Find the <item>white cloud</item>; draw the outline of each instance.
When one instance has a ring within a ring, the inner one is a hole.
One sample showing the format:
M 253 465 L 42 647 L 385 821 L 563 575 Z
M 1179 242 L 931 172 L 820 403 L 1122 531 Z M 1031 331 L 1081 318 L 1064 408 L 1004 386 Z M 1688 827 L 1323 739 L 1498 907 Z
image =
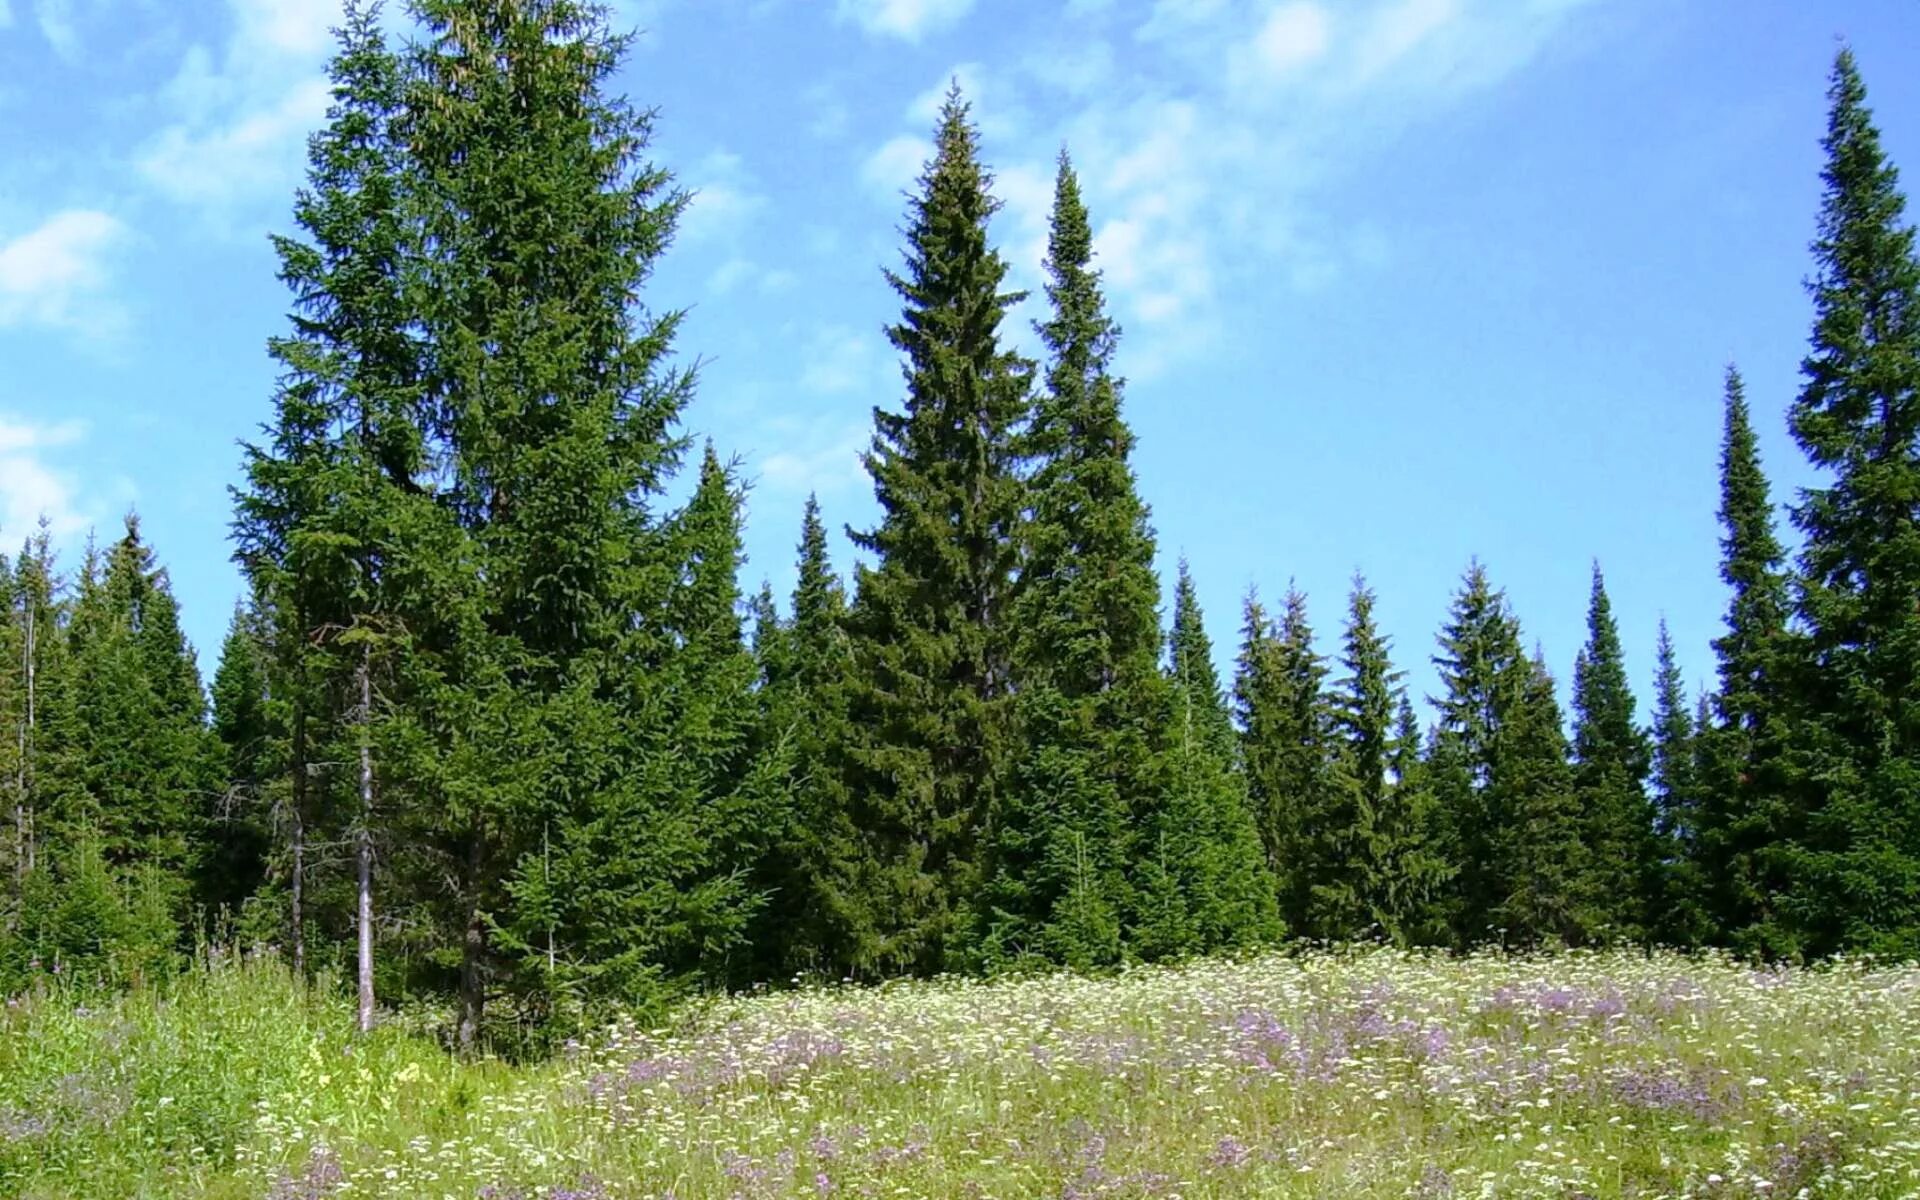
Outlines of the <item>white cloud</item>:
M 1356 77 L 1362 83 L 1370 81 L 1400 61 L 1459 16 L 1458 0 L 1402 0 L 1376 12 L 1363 35 L 1356 56 Z
M 343 18 L 343 6 L 340 0 L 231 0 L 237 27 L 235 38 L 241 44 L 274 53 L 298 57 L 323 56 L 332 46 L 332 30 Z
M 166 127 L 142 152 L 136 164 L 145 179 L 165 196 L 182 203 L 218 207 L 245 197 L 289 192 L 298 169 L 305 136 L 323 120 L 330 100 L 325 79 L 307 79 L 263 107 L 235 113 L 231 119 L 200 126 L 185 122 Z
M 1148 8 L 1069 0 L 1070 12 L 1091 18 L 1069 45 L 1040 45 L 990 68 L 966 61 L 928 80 L 903 112 L 904 128 L 857 162 L 860 180 L 890 201 L 911 188 L 933 148 L 924 137 L 951 79 L 959 79 L 981 130 L 1003 208 L 993 234 L 1014 267 L 1014 284 L 1031 288 L 1037 281 L 1056 155 L 1063 140 L 1072 153 L 1096 229 L 1097 265 L 1105 272 L 1115 313 L 1129 331 L 1124 370 L 1145 377 L 1205 348 L 1228 317 L 1221 308 L 1234 295 L 1275 287 L 1306 293 L 1339 286 L 1386 263 L 1400 235 L 1328 200 L 1344 175 L 1387 152 L 1408 130 L 1447 119 L 1463 96 L 1510 80 L 1551 48 L 1568 43 L 1574 17 L 1590 0 L 1157 0 Z M 1124 21 L 1135 43 L 1118 56 L 1108 46 Z
M 974 0 L 837 0 L 836 17 L 843 21 L 852 20 L 870 34 L 895 37 L 915 43 L 928 33 L 949 28 L 958 23 L 973 7 Z
M 1271 73 L 1282 75 L 1318 60 L 1327 53 L 1329 41 L 1329 23 L 1326 11 L 1314 2 L 1290 2 L 1274 8 L 1253 38 L 1253 47 L 1259 61 Z
M 101 297 L 110 276 L 104 260 L 128 232 L 119 220 L 99 210 L 73 209 L 55 214 L 36 228 L 0 244 L 0 328 L 15 325 L 35 325 L 100 334 L 107 333 L 120 322 L 119 309 Z
M 710 274 L 707 281 L 708 290 L 717 295 L 724 295 L 749 286 L 762 295 L 770 295 L 787 290 L 799 282 L 795 272 L 778 268 L 770 269 L 749 258 L 736 256 L 725 261 Z
M 689 172 L 691 201 L 679 224 L 679 234 L 685 242 L 692 244 L 735 240 L 767 205 L 767 197 L 756 188 L 740 157 L 724 150 L 716 150 L 708 155 Z
M 231 24 L 226 43 L 217 54 L 201 44 L 191 47 L 157 100 L 169 119 L 135 155 L 136 170 L 151 187 L 171 200 L 196 207 L 230 227 L 232 210 L 267 201 L 283 208 L 301 174 L 306 136 L 323 121 L 330 96 L 324 68 L 342 12 L 341 0 L 227 0 Z
M 768 491 L 790 495 L 814 493 L 825 496 L 852 488 L 867 479 L 861 458 L 871 439 L 871 425 L 867 420 L 824 415 L 810 419 L 780 417 L 760 425 L 782 448 L 757 458 L 757 482 Z
M 10 28 L 14 20 L 8 0 L 0 0 L 0 29 Z
M 71 0 L 36 0 L 34 13 L 40 31 L 57 56 L 66 61 L 73 61 L 79 54 L 80 44 Z
M 910 187 L 933 154 L 933 146 L 926 138 L 915 135 L 899 135 L 889 140 L 867 158 L 861 169 L 862 178 L 871 186 L 892 198 Z
M 815 329 L 807 338 L 799 384 L 802 389 L 819 395 L 838 395 L 870 393 L 886 384 L 894 375 L 894 367 L 889 356 L 889 348 L 879 331 L 867 333 L 844 326 L 832 325 Z
M 92 523 L 91 516 L 78 507 L 79 486 L 72 476 L 48 461 L 48 451 L 77 443 L 85 434 L 85 428 L 75 421 L 46 425 L 0 415 L 0 533 L 11 545 L 32 532 L 44 516 L 55 538 L 77 533 Z

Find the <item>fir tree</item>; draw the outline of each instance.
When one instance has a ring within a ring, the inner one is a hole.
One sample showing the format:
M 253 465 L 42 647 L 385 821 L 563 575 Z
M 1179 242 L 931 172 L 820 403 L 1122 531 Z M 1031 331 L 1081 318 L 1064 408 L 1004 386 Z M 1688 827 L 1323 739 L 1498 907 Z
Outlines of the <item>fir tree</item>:
M 1782 916 L 1792 949 L 1821 953 L 1852 948 L 1908 956 L 1920 951 L 1920 711 L 1909 701 L 1920 689 L 1920 514 L 1920 270 L 1896 170 L 1884 154 L 1852 52 L 1843 48 L 1833 68 L 1822 206 L 1810 289 L 1816 310 L 1810 352 L 1802 363 L 1803 386 L 1789 414 L 1793 435 L 1827 481 L 1805 490 L 1793 513 L 1803 538 L 1797 611 L 1807 633 L 1805 672 L 1793 688 L 1801 713 L 1796 729 L 1788 889 Z
M 1655 872 L 1653 817 L 1644 788 L 1650 754 L 1645 736 L 1634 720 L 1634 703 L 1618 632 L 1600 568 L 1595 563 L 1588 615 L 1588 640 L 1576 659 L 1573 683 L 1573 782 L 1580 806 L 1588 869 L 1585 902 L 1600 937 L 1632 941 L 1643 940 L 1653 915 L 1649 900 Z
M 1119 330 L 1107 316 L 1098 273 L 1092 267 L 1092 228 L 1070 163 L 1063 153 L 1057 175 L 1047 265 L 1052 316 L 1037 327 L 1050 359 L 1027 445 L 1038 465 L 1030 486 L 1031 519 L 1024 530 L 1026 552 L 1015 604 L 1012 667 L 1018 690 L 1019 757 L 1013 777 L 990 821 L 986 881 L 981 894 L 981 951 L 989 963 L 1028 953 L 1081 967 L 1117 962 L 1121 954 L 1121 921 L 1132 906 L 1126 869 L 1131 800 L 1153 786 L 1153 729 L 1166 710 L 1158 664 L 1159 627 L 1153 541 L 1128 459 L 1135 440 L 1121 413 L 1121 383 L 1109 370 Z
M 876 408 L 874 440 L 864 459 L 882 513 L 879 525 L 851 537 L 877 561 L 860 572 L 849 627 L 855 654 L 849 704 L 848 780 L 863 841 L 860 869 L 864 911 L 873 919 L 854 958 L 861 971 L 934 970 L 942 965 L 975 882 L 979 826 L 1006 780 L 1010 751 L 1010 611 L 1024 493 L 1014 438 L 1028 417 L 1031 366 L 1001 342 L 1001 324 L 1021 294 L 1001 291 L 1008 266 L 989 242 L 988 221 L 997 209 L 966 107 L 956 90 L 949 94 L 939 117 L 934 158 L 926 165 L 909 206 L 905 268 L 886 277 L 903 302 L 902 319 L 887 331 L 902 356 L 907 395 L 899 412 Z
M 1791 607 L 1784 558 L 1742 378 L 1733 366 L 1728 366 L 1724 389 L 1724 428 L 1720 462 L 1721 577 L 1730 591 L 1724 633 L 1713 642 L 1719 668 L 1712 720 L 1698 727 L 1698 836 L 1694 854 L 1707 913 L 1723 939 L 1747 949 L 1763 949 L 1777 934 L 1773 897 L 1781 887 L 1779 837 L 1785 832 L 1784 725 L 1785 677 L 1799 657 L 1787 623 Z
M 653 118 L 606 92 L 628 49 L 600 8 L 573 0 L 422 0 L 405 117 L 424 242 L 420 329 L 433 348 L 426 395 L 446 466 L 441 503 L 459 527 L 433 561 L 458 563 L 432 635 L 437 676 L 428 711 L 436 752 L 437 845 L 455 897 L 443 914 L 460 949 L 461 1041 L 475 1041 L 488 995 L 499 987 L 553 1004 L 554 965 L 582 959 L 563 973 L 593 994 L 641 1002 L 684 963 L 687 926 L 651 927 L 655 915 L 714 900 L 696 929 L 737 931 L 732 904 L 704 886 L 671 903 L 657 892 L 708 861 L 679 840 L 695 827 L 690 779 L 670 757 L 673 731 L 687 727 L 691 698 L 671 690 L 691 669 L 660 676 L 691 636 L 665 617 L 688 585 L 685 540 L 653 508 L 683 449 L 671 430 L 691 392 L 691 373 L 666 364 L 680 315 L 653 313 L 636 301 L 687 200 L 646 156 Z M 532 881 L 550 880 L 565 860 L 582 890 L 565 901 L 575 912 L 602 911 L 589 946 L 555 945 L 553 897 Z M 615 840 L 597 850 L 552 844 L 560 823 Z M 595 874 L 585 864 L 617 854 L 619 869 Z M 620 823 L 619 815 L 638 812 L 662 819 Z

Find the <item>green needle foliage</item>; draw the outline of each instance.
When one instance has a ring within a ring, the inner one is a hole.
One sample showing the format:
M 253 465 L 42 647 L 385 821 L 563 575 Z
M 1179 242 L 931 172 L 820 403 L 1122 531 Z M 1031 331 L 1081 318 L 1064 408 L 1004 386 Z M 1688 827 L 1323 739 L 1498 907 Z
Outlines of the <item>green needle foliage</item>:
M 1713 642 L 1719 672 L 1711 720 L 1700 724 L 1697 754 L 1700 801 L 1698 840 L 1694 853 L 1708 915 L 1736 944 L 1760 951 L 1781 938 L 1775 899 L 1782 887 L 1783 855 L 1775 840 L 1787 826 L 1784 739 L 1789 675 L 1802 656 L 1788 622 L 1791 611 L 1788 574 L 1742 377 L 1731 365 L 1726 371 L 1720 471 L 1721 576 L 1730 591 L 1723 634 Z
M 1586 903 L 1595 934 L 1603 940 L 1643 941 L 1654 915 L 1647 906 L 1656 872 L 1653 813 L 1644 790 L 1651 752 L 1643 731 L 1638 727 L 1621 643 L 1601 571 L 1595 564 L 1588 613 L 1588 641 L 1576 659 L 1573 683 L 1573 784 L 1582 817 L 1582 837 L 1587 859 Z
M 1237 768 L 1233 722 L 1214 667 L 1212 646 L 1191 576 L 1183 559 L 1178 574 L 1168 658 L 1168 710 L 1165 730 L 1164 783 L 1146 796 L 1134 819 L 1139 835 L 1134 939 L 1140 956 L 1149 960 L 1179 957 L 1221 948 L 1257 945 L 1277 937 L 1283 927 L 1276 900 L 1276 882 L 1265 862 L 1244 776 Z
M 1920 267 L 1895 167 L 1885 157 L 1851 50 L 1841 50 L 1832 73 L 1823 198 L 1809 289 L 1816 308 L 1811 350 L 1802 363 L 1803 386 L 1789 414 L 1793 435 L 1825 480 L 1805 490 L 1793 514 L 1803 536 L 1796 608 L 1806 632 L 1804 676 L 1797 687 L 1784 924 L 1791 948 L 1817 953 L 1856 948 L 1900 955 L 1920 953 L 1920 710 L 1912 701 L 1920 685 L 1920 509 Z
M 1133 908 L 1131 811 L 1136 798 L 1156 786 L 1155 744 L 1167 704 L 1158 665 L 1160 633 L 1153 539 L 1129 460 L 1135 439 L 1121 412 L 1121 381 L 1110 370 L 1117 338 L 1092 261 L 1092 229 L 1072 165 L 1063 153 L 1058 166 L 1047 263 L 1051 317 L 1036 327 L 1050 359 L 1025 446 L 1036 465 L 1030 482 L 1023 562 L 1013 612 L 1012 666 L 1017 684 L 1018 762 L 989 822 L 985 880 L 979 905 L 980 955 L 991 965 L 1031 956 L 1079 967 L 1113 964 L 1123 956 L 1122 921 Z
M 900 411 L 875 409 L 875 438 L 864 458 L 881 512 L 879 525 L 852 538 L 877 561 L 860 570 L 849 625 L 853 654 L 846 761 L 863 846 L 859 866 L 866 924 L 853 964 L 863 974 L 938 970 L 958 936 L 978 868 L 978 828 L 1007 781 L 1012 752 L 1010 619 L 1025 491 L 1014 437 L 1029 418 L 1031 365 L 1001 341 L 1001 325 L 1022 294 L 1002 290 L 1008 266 L 989 241 L 988 222 L 997 209 L 965 102 L 950 91 L 939 116 L 934 153 L 909 204 L 904 269 L 886 276 L 904 306 L 888 337 L 902 356 L 906 396 Z

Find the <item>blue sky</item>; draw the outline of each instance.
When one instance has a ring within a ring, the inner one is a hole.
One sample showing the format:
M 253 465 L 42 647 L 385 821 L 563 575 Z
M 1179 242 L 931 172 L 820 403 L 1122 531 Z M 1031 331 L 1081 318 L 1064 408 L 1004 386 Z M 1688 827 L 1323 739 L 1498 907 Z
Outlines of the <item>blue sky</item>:
M 1816 213 L 1826 72 L 1841 35 L 1855 46 L 1891 153 L 1920 173 L 1920 11 L 1908 0 L 1864 2 L 1613 0 L 624 0 L 618 18 L 643 31 L 622 80 L 638 104 L 660 108 L 656 157 L 699 194 L 646 299 L 692 309 L 679 350 L 705 363 L 687 428 L 741 459 L 751 490 L 746 581 L 788 586 L 802 497 L 817 489 L 831 523 L 868 524 L 875 508 L 857 460 L 874 405 L 898 402 L 898 373 L 880 330 L 896 309 L 879 271 L 897 262 L 903 188 L 923 158 L 939 93 L 956 76 L 971 96 L 1005 205 L 995 230 L 1021 281 L 1037 282 L 1052 161 L 1063 141 L 1079 161 L 1114 307 L 1127 332 L 1119 358 L 1165 568 L 1190 558 L 1222 657 L 1231 655 L 1243 593 L 1304 587 L 1325 647 L 1335 650 L 1351 573 L 1365 571 L 1417 696 L 1433 690 L 1432 639 L 1464 564 L 1480 556 L 1564 681 L 1581 640 L 1591 560 L 1603 564 L 1644 699 L 1657 618 L 1667 616 L 1694 684 L 1707 681 L 1723 597 L 1716 575 L 1715 472 L 1723 363 L 1744 367 L 1779 498 L 1809 478 L 1782 425 L 1808 326 L 1806 246 Z M 262 349 L 287 307 L 265 236 L 284 227 L 307 133 L 325 110 L 322 69 L 339 0 L 0 0 L 0 538 L 12 547 L 44 511 L 68 548 L 136 505 L 173 578 L 207 670 L 239 588 L 225 538 L 237 447 L 267 416 L 273 371 Z

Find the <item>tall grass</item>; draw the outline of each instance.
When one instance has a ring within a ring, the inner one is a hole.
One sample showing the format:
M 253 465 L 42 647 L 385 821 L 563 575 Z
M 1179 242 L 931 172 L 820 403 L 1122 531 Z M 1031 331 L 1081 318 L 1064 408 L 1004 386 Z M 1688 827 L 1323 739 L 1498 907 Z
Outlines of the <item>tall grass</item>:
M 0 1194 L 39 1197 L 648 1197 L 1539 1196 L 1920 1196 L 1920 969 L 1851 963 L 1758 973 L 1725 959 L 1621 954 L 1449 958 L 1367 950 L 1139 970 L 1111 979 L 954 980 L 737 998 L 689 1006 L 660 1028 L 618 1027 L 543 1064 L 457 1063 L 432 1040 L 389 1027 L 366 1039 L 353 1034 L 350 1005 L 334 988 L 301 989 L 273 962 L 229 964 L 109 1000 L 57 988 L 9 1002 L 0 1023 Z

